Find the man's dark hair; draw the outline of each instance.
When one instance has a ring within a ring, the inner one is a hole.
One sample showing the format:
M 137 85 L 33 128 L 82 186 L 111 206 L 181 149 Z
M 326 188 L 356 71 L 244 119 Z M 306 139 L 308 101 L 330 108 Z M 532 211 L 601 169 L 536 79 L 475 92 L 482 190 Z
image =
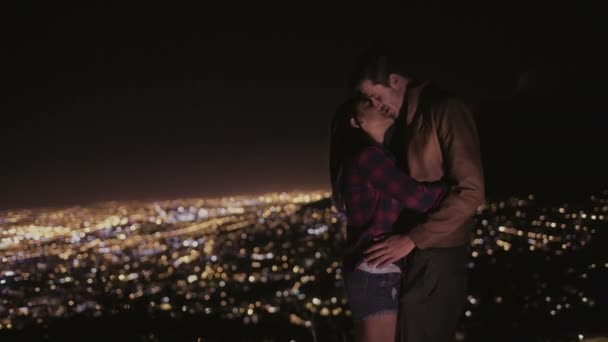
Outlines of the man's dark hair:
M 388 47 L 381 43 L 374 43 L 362 53 L 357 62 L 351 77 L 350 84 L 351 89 L 356 91 L 361 83 L 365 80 L 369 80 L 376 84 L 389 85 L 388 76 L 392 73 L 398 74 L 409 78 L 409 74 L 404 70 L 403 59 L 401 54 L 397 51 Z

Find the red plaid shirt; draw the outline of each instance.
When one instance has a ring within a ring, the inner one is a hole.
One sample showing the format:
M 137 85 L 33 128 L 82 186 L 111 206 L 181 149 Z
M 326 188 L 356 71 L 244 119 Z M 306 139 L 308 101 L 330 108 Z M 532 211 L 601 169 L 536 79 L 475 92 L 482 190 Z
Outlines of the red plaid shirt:
M 446 192 L 446 188 L 439 183 L 419 183 L 401 170 L 390 156 L 388 151 L 378 145 L 364 148 L 353 158 L 351 163 L 347 165 L 345 172 L 345 188 L 344 196 L 346 209 L 348 246 L 343 262 L 346 272 L 355 268 L 363 261 L 363 252 L 372 238 L 393 231 L 393 226 L 402 210 L 406 208 L 420 213 L 424 213 L 435 207 Z

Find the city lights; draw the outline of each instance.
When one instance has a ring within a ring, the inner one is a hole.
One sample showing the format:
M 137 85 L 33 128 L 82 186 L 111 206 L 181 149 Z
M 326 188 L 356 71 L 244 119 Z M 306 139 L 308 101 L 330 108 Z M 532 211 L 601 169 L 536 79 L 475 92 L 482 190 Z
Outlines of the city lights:
M 316 319 L 349 321 L 351 313 L 342 286 L 341 254 L 346 244 L 344 217 L 327 204 L 329 192 L 319 191 L 307 193 L 295 192 L 211 199 L 188 199 L 158 202 L 108 202 L 90 208 L 78 207 L 59 209 L 17 210 L 0 213 L 0 284 L 3 290 L 0 305 L 0 330 L 22 329 L 58 318 L 110 316 L 118 312 L 134 312 L 169 315 L 174 318 L 200 314 L 240 321 L 244 324 L 258 324 L 270 315 L 282 317 L 296 326 L 312 329 Z M 549 208 L 535 203 L 533 194 L 523 199 L 517 198 L 487 203 L 478 209 L 470 245 L 471 251 L 467 269 L 473 273 L 498 267 L 506 274 L 525 274 L 532 281 L 525 293 L 508 286 L 481 291 L 472 285 L 464 312 L 464 325 L 484 319 L 487 312 L 499 312 L 525 299 L 521 312 L 533 311 L 556 319 L 568 312 L 595 307 L 600 302 L 586 285 L 600 272 L 608 272 L 608 260 L 599 258 L 557 269 L 560 286 L 551 286 L 552 280 L 542 275 L 543 269 L 509 269 L 513 257 L 537 258 L 549 266 L 569 255 L 577 255 L 593 246 L 608 218 L 598 213 L 607 209 L 596 204 L 605 198 L 599 195 L 591 204 L 578 206 L 568 204 Z M 518 284 L 514 276 L 511 284 Z

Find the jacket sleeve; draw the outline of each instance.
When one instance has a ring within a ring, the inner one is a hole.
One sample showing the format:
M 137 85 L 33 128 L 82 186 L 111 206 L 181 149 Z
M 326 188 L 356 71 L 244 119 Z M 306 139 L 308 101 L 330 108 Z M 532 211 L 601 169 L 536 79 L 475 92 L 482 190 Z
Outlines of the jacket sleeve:
M 477 129 L 470 109 L 463 101 L 450 97 L 442 100 L 434 109 L 432 115 L 443 155 L 445 174 L 449 181 L 455 184 L 436 209 L 428 214 L 427 220 L 423 223 L 414 227 L 410 232 L 410 236 L 415 245 L 421 250 L 430 247 L 466 223 L 475 213 L 478 207 L 485 202 L 485 188 Z

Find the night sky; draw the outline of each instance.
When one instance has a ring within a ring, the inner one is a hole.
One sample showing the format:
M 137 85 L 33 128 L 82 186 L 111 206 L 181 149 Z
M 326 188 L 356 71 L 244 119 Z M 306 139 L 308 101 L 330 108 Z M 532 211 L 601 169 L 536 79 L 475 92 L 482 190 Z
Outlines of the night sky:
M 538 191 L 560 199 L 578 191 L 599 190 L 607 186 L 604 149 L 607 121 L 605 52 L 606 32 L 600 10 L 592 8 L 521 7 L 453 8 L 390 7 L 328 8 L 312 4 L 275 7 L 196 8 L 132 6 L 64 7 L 51 3 L 13 2 L 0 9 L 2 36 L 2 134 L 0 138 L 0 208 L 72 204 L 114 199 L 152 199 L 264 192 L 279 190 L 328 188 L 328 124 L 335 107 L 346 95 L 346 81 L 357 54 L 373 40 L 384 40 L 406 52 L 406 63 L 417 77 L 430 79 L 470 101 L 477 111 L 489 196 Z

